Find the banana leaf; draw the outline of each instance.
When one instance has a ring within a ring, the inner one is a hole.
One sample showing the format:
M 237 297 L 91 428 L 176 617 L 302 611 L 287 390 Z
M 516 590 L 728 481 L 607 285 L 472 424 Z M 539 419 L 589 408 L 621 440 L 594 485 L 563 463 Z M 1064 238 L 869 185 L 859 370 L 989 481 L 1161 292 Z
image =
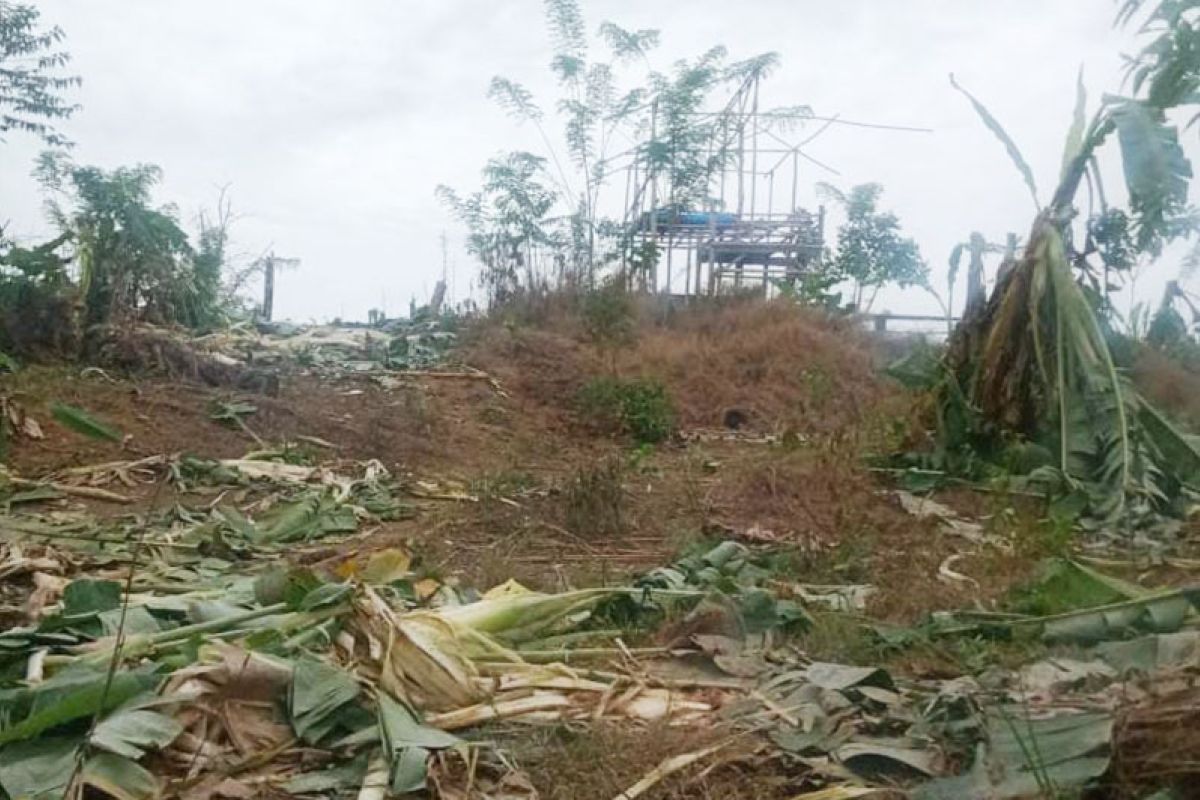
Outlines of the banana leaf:
M 77 736 L 49 736 L 15 743 L 0 749 L 0 786 L 8 798 L 26 798 L 44 800 L 61 798 L 75 768 L 83 737 Z
M 0 730 L 0 745 L 39 737 L 43 733 L 79 719 L 90 717 L 121 705 L 131 698 L 152 688 L 156 681 L 146 670 L 117 672 L 109 682 L 104 671 L 80 669 L 63 673 L 33 689 L 27 690 L 28 711 L 20 720 Z M 15 697 L 10 702 L 20 704 L 23 698 Z
M 1200 471 L 1200 450 L 1170 427 L 1116 369 L 1099 315 L 1105 311 L 1107 286 L 1099 285 L 1087 258 L 1094 249 L 1090 231 L 1083 247 L 1075 247 L 1075 197 L 1096 151 L 1114 131 L 1118 137 L 1135 239 L 1132 253 L 1158 255 L 1164 243 L 1193 229 L 1187 202 L 1192 169 L 1175 129 L 1166 122 L 1172 108 L 1198 100 L 1190 79 L 1200 68 L 1196 48 L 1160 50 L 1151 45 L 1129 61 L 1136 93 L 1149 75 L 1152 79 L 1144 97 L 1106 97 L 1091 121 L 1085 124 L 1086 97 L 1080 76 L 1058 184 L 1050 205 L 1036 216 L 1024 255 L 1003 269 L 988 303 L 971 307 L 950 342 L 946 362 L 951 376 L 937 387 L 938 408 L 954 406 L 957 391 L 964 395 L 971 422 L 966 426 L 938 419 L 941 440 L 959 449 L 987 455 L 1015 437 L 1053 450 L 1064 491 L 1087 498 L 1087 516 L 1104 524 L 1145 519 L 1145 512 L 1181 514 L 1183 488 L 1194 488 Z M 986 107 L 951 79 L 989 129 L 1000 139 L 1037 201 L 1032 172 L 1010 136 Z M 1189 35 L 1181 15 L 1165 21 L 1166 36 Z
M 391 763 L 391 789 L 393 793 L 400 794 L 418 791 L 426 785 L 426 764 L 430 751 L 455 747 L 462 744 L 462 740 L 453 735 L 421 723 L 410 709 L 385 694 L 379 694 L 378 699 L 378 714 L 380 739 L 385 749 L 385 755 Z
M 1001 141 L 1014 165 L 1021 174 L 1029 190 L 1035 206 L 1040 210 L 1036 183 L 1032 170 L 1024 158 L 1020 150 L 1011 137 L 1000 123 L 983 104 L 959 84 L 951 74 L 950 81 L 952 86 L 969 100 L 976 112 L 989 130 Z
M 332 791 L 340 792 L 357 791 L 362 784 L 367 770 L 367 753 L 363 752 L 351 760 L 326 769 L 299 774 L 289 779 L 281 788 L 290 795 L 303 795 L 324 793 Z
M 93 746 L 119 756 L 135 760 L 140 759 L 147 750 L 167 747 L 182 731 L 180 724 L 170 717 L 149 709 L 133 707 L 118 709 L 97 724 L 90 741 Z
M 317 743 L 335 729 L 339 723 L 339 716 L 348 704 L 352 703 L 359 695 L 359 687 L 350 673 L 306 655 L 296 661 L 289 696 L 289 709 L 293 727 L 300 738 L 312 744 Z
M 60 403 L 54 403 L 51 407 L 51 412 L 55 420 L 67 428 L 90 438 L 103 439 L 118 443 L 122 441 L 122 435 L 117 429 L 97 419 L 82 409 L 71 405 Z
M 88 758 L 81 771 L 80 780 L 86 786 L 95 788 L 104 794 L 117 800 L 151 800 L 160 796 L 161 788 L 158 780 L 154 775 L 131 759 L 109 753 L 98 753 Z
M 992 710 L 988 715 L 987 737 L 977 750 L 972 767 L 966 774 L 932 781 L 917 788 L 912 794 L 913 800 L 958 800 L 962 798 L 988 798 L 1002 800 L 1010 798 L 1054 796 L 1082 787 L 1105 772 L 1108 768 L 1113 726 L 1113 716 L 1102 712 L 1070 713 L 1042 719 L 1027 719 L 1021 709 L 1013 707 Z

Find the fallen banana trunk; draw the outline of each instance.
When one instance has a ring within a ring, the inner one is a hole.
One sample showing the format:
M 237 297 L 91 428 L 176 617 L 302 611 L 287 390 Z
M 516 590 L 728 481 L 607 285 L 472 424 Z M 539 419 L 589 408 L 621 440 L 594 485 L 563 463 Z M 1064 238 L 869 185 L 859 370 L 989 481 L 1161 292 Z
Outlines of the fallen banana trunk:
M 447 713 L 498 701 L 497 693 L 520 689 L 545 688 L 603 692 L 608 686 L 595 681 L 583 682 L 563 665 L 560 672 L 544 671 L 532 677 L 522 653 L 510 649 L 500 639 L 526 641 L 553 630 L 557 625 L 606 598 L 641 590 L 617 589 L 583 590 L 554 595 L 538 594 L 519 588 L 460 606 L 398 613 L 372 587 L 362 586 L 353 603 L 352 640 L 341 643 L 347 654 L 370 666 L 380 687 L 396 699 L 428 712 Z M 488 678 L 481 673 L 480 663 L 490 665 Z M 504 674 L 505 664 L 511 665 L 514 675 Z M 676 591 L 673 596 L 696 594 Z

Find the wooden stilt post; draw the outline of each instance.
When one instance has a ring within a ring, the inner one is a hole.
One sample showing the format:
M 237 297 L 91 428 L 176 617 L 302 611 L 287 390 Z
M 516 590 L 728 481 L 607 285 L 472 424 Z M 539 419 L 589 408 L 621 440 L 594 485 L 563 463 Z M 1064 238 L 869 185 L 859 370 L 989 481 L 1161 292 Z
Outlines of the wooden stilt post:
M 264 276 L 264 292 L 262 308 L 262 316 L 264 321 L 269 322 L 272 320 L 273 312 L 273 302 L 275 278 L 275 258 L 273 252 L 265 258 L 263 266 Z
M 683 293 L 685 296 L 691 291 L 692 281 L 693 247 L 690 237 L 687 241 L 685 275 L 685 280 Z
M 798 177 L 798 147 L 793 153 L 792 187 L 791 196 L 791 207 L 788 213 L 794 213 L 798 207 L 797 199 Z
M 755 216 L 758 172 L 757 168 L 758 154 L 758 114 L 759 80 L 756 76 L 754 81 L 753 96 L 750 119 L 753 126 L 751 146 L 752 147 L 751 166 L 750 213 L 751 217 Z
M 674 247 L 673 235 L 668 231 L 667 238 L 666 267 L 666 294 L 670 297 L 672 289 L 672 255 Z
M 658 222 L 658 194 L 657 169 L 653 163 L 647 163 L 651 183 L 650 228 L 652 239 L 657 242 Z M 652 293 L 658 291 L 658 278 L 657 261 L 657 254 L 650 265 L 650 285 Z M 651 145 L 656 141 L 657 131 L 657 122 L 658 102 L 657 97 L 653 103 L 651 129 Z

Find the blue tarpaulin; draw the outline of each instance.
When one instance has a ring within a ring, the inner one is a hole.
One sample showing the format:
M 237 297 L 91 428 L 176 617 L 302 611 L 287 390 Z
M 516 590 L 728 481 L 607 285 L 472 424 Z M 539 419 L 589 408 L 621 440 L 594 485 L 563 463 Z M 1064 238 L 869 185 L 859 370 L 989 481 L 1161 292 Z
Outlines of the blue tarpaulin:
M 711 224 L 717 227 L 727 227 L 736 223 L 738 218 L 737 214 L 726 212 L 677 211 L 667 209 L 660 209 L 655 213 L 657 225 L 680 225 L 706 227 Z M 649 214 L 645 214 L 644 226 L 649 227 Z

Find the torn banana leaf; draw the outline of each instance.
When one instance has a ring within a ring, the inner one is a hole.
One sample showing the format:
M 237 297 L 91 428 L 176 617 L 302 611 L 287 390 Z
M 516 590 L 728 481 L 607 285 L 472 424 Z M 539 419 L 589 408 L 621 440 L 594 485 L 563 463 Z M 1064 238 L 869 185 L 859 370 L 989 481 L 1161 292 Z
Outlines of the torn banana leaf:
M 996 709 L 989 713 L 985 741 L 978 746 L 972 767 L 966 774 L 932 781 L 917 788 L 911 796 L 916 800 L 959 800 L 963 798 L 990 798 L 994 800 L 1040 796 L 1060 796 L 1082 787 L 1108 770 L 1113 726 L 1113 716 L 1102 712 L 1068 713 L 1049 718 L 1028 719 L 1020 707 Z
M 456 628 L 432 612 L 397 613 L 369 587 L 365 587 L 355 601 L 354 626 L 368 644 L 368 649 L 375 654 L 376 665 L 380 672 L 379 685 L 389 695 L 428 710 L 447 710 L 469 706 L 484 699 L 485 694 L 477 684 L 478 671 L 467 654 L 467 646 L 459 636 Z
M 293 727 L 300 738 L 313 745 L 324 738 L 339 725 L 340 717 L 347 705 L 353 703 L 359 695 L 359 686 L 350 673 L 309 656 L 304 656 L 296 661 L 289 696 L 289 708 Z
M 1101 644 L 1097 649 L 1098 657 L 1122 672 L 1135 671 L 1149 674 L 1161 669 L 1200 665 L 1200 631 L 1186 630 L 1173 633 L 1156 634 L 1127 641 Z
M 0 745 L 31 739 L 67 723 L 118 707 L 134 696 L 152 689 L 158 680 L 146 669 L 116 672 L 109 681 L 104 671 L 80 666 L 67 669 L 34 688 L 12 691 L 1 702 L 4 719 L 15 720 L 0 730 Z
M 254 537 L 250 540 L 258 544 L 306 540 L 335 532 L 352 532 L 357 529 L 357 522 L 351 509 L 339 507 L 330 494 L 323 494 L 305 497 L 280 504 L 258 518 L 252 527 L 239 526 Z
M 362 785 L 367 769 L 367 753 L 363 752 L 350 761 L 325 769 L 296 775 L 283 784 L 282 789 L 292 795 L 301 795 L 325 793 L 331 791 L 340 793 L 358 790 Z
M 172 718 L 153 710 L 135 707 L 118 709 L 104 719 L 95 727 L 90 740 L 92 745 L 113 754 L 135 760 L 140 759 L 147 750 L 167 747 L 182 731 L 182 727 Z
M 160 796 L 161 789 L 157 778 L 147 770 L 130 759 L 108 753 L 98 753 L 88 758 L 81 771 L 80 780 L 85 786 L 94 788 L 116 800 L 151 800 Z
M 9 798 L 61 798 L 74 770 L 82 740 L 80 736 L 47 736 L 8 745 L 0 749 L 0 787 Z
M 392 792 L 397 794 L 418 791 L 426 787 L 427 761 L 430 751 L 455 747 L 463 743 L 458 737 L 421 723 L 410 709 L 382 693 L 378 698 L 378 713 L 380 740 L 390 764 L 390 784 Z
M 56 799 L 63 796 L 76 769 L 84 743 L 82 735 L 40 737 L 10 744 L 0 749 L 0 786 L 9 798 L 25 798 Z M 110 752 L 96 752 L 89 756 L 78 771 L 78 779 L 84 786 L 91 787 L 117 800 L 148 800 L 159 796 L 160 786 L 157 778 L 133 760 Z M 153 737 L 156 741 L 164 741 L 161 732 Z
M 939 773 L 942 760 L 940 753 L 933 748 L 917 746 L 905 741 L 874 741 L 861 736 L 833 751 L 838 761 L 857 775 L 872 782 L 899 784 L 915 778 L 927 778 Z

